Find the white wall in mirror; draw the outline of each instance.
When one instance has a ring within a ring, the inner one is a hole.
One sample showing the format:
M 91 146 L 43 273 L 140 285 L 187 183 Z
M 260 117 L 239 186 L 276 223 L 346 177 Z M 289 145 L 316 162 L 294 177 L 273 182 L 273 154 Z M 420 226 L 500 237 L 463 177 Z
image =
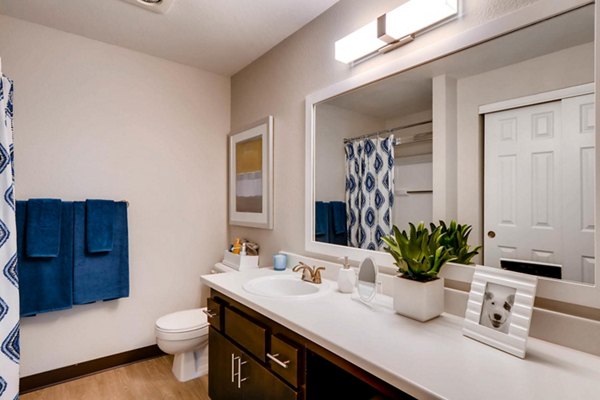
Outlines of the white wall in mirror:
M 483 238 L 483 144 L 479 106 L 512 98 L 587 83 L 594 81 L 593 6 L 584 13 L 592 18 L 591 32 L 588 23 L 568 32 L 553 29 L 548 35 L 540 28 L 543 24 L 521 31 L 523 36 L 503 37 L 462 52 L 463 61 L 458 57 L 430 63 L 396 76 L 429 77 L 433 84 L 434 97 L 431 101 L 433 108 L 434 126 L 452 125 L 451 120 L 455 118 L 455 131 L 445 129 L 443 140 L 434 139 L 432 163 L 432 217 L 448 219 L 457 217 L 459 221 L 474 225 L 473 236 L 477 245 Z M 392 267 L 392 261 L 388 254 L 314 242 L 314 182 L 321 186 L 329 186 L 319 182 L 319 171 L 314 169 L 314 146 L 318 141 L 318 118 L 320 103 L 353 89 L 439 57 L 546 19 L 589 3 L 589 1 L 568 0 L 560 3 L 543 1 L 431 46 L 422 49 L 402 58 L 311 94 L 306 99 L 307 156 L 306 165 L 306 221 L 305 244 L 306 250 L 313 253 L 336 256 L 347 255 L 356 260 L 372 255 L 381 266 Z M 590 306 L 600 306 L 599 287 L 542 279 L 538 293 L 541 297 Z M 473 272 L 473 267 L 451 265 L 443 272 L 448 278 L 469 282 Z M 452 104 L 436 99 L 436 93 L 451 99 L 454 95 L 456 110 L 450 110 Z M 537 43 L 541 36 L 547 43 L 532 48 L 524 45 Z M 476 55 L 478 61 L 464 65 L 464 59 Z M 523 46 L 506 46 L 509 40 L 518 40 Z M 439 181 L 446 184 L 439 192 L 436 185 Z M 499 52 L 492 43 L 501 44 Z M 449 163 L 454 170 L 447 173 Z M 340 95 L 334 102 L 342 103 Z M 580 37 L 592 37 L 581 42 Z M 445 108 L 440 116 L 440 105 Z
M 344 201 L 345 191 L 344 179 L 345 173 L 344 148 L 340 144 L 347 135 L 354 136 L 367 132 L 380 130 L 384 128 L 384 123 L 376 117 L 354 111 L 332 104 L 324 104 L 316 110 L 317 129 L 324 134 L 317 137 L 318 142 L 316 149 L 316 171 L 327 171 L 327 175 L 337 177 L 331 180 L 327 179 L 316 179 L 315 195 L 316 201 Z

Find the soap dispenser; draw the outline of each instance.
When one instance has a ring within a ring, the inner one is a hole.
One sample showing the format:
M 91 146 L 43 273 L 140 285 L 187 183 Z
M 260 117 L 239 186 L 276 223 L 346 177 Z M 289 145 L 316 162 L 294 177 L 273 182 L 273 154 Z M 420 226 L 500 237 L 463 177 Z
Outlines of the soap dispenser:
M 338 279 L 337 279 L 339 291 L 343 293 L 352 293 L 356 283 L 356 274 L 354 269 L 350 268 L 348 258 L 347 256 L 343 258 L 344 261 L 343 268 L 340 269 L 338 273 Z

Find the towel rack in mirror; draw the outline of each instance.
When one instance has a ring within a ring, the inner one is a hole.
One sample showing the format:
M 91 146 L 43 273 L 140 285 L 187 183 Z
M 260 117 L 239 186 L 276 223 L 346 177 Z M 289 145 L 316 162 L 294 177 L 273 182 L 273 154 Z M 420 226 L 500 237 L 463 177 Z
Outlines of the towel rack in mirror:
M 433 190 L 429 189 L 415 190 L 408 190 L 398 189 L 393 192 L 397 196 L 407 196 L 411 194 L 418 194 L 433 193 Z

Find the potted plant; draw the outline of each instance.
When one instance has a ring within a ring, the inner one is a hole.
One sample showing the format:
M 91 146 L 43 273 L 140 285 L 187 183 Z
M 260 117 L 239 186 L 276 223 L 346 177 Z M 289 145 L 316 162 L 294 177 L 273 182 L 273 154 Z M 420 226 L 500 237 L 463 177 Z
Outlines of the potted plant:
M 468 239 L 472 229 L 472 225 L 462 225 L 453 220 L 452 220 L 448 226 L 444 221 L 439 221 L 439 228 L 441 229 L 440 244 L 446 249 L 450 250 L 450 254 L 455 258 L 452 262 L 469 265 L 472 264 L 472 258 L 478 254 L 481 246 L 473 248 L 468 244 Z M 438 228 L 433 223 L 430 224 L 431 232 Z
M 450 250 L 440 243 L 446 239 L 441 227 L 432 227 L 431 233 L 422 222 L 417 226 L 410 223 L 409 233 L 400 230 L 393 225 L 393 233 L 383 238 L 386 245 L 385 250 L 392 255 L 399 270 L 400 274 L 394 281 L 394 307 L 397 313 L 423 322 L 439 316 L 444 310 L 444 279 L 437 276 L 444 263 L 455 259 Z

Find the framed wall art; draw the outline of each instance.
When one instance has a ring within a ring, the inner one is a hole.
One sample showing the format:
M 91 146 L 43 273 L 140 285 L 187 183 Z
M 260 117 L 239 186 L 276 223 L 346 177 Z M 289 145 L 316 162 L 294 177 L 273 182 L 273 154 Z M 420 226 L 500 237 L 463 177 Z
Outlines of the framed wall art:
M 269 116 L 239 131 L 234 132 L 229 135 L 229 224 L 234 225 L 268 229 L 273 229 L 273 117 Z

